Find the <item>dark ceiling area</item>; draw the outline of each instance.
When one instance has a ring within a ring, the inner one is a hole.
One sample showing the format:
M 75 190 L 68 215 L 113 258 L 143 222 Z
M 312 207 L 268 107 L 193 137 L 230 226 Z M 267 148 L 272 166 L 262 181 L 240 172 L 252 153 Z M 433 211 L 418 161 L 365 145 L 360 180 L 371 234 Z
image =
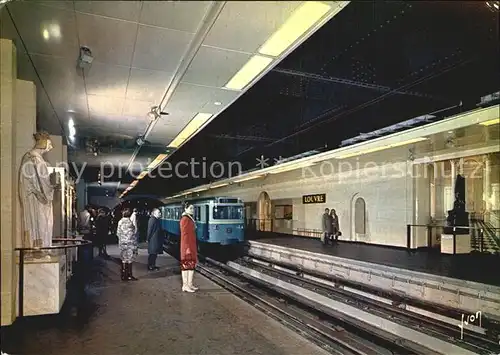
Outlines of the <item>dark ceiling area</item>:
M 491 11 L 484 1 L 359 2 L 350 4 L 255 85 L 239 99 L 166 161 L 174 167 L 177 162 L 202 161 L 240 162 L 245 170 L 256 169 L 256 159 L 262 155 L 268 158 L 289 157 L 312 150 L 335 149 L 343 140 L 418 116 L 454 107 L 456 111 L 473 109 L 482 96 L 498 91 L 499 53 L 498 12 Z M 214 180 L 209 178 L 151 178 L 145 177 L 131 193 L 153 193 L 166 196 Z

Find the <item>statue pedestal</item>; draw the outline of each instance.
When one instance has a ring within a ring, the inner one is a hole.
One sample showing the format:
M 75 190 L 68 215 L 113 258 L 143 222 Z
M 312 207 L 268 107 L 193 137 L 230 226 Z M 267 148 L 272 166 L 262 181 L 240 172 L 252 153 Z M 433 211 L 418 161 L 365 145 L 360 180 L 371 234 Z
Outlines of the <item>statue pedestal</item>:
M 467 254 L 471 252 L 471 239 L 470 234 L 456 234 L 456 254 Z M 453 254 L 453 234 L 441 234 L 441 253 L 449 254 Z
M 37 259 L 25 260 L 24 265 L 24 316 L 29 316 L 51 314 L 56 314 L 60 312 L 66 296 L 67 266 L 66 257 L 63 253 L 62 255 L 52 255 L 49 259 L 45 258 Z M 19 309 L 19 297 L 16 297 L 17 301 L 16 309 Z M 19 294 L 19 284 L 17 287 L 17 294 Z M 17 265 L 19 268 L 19 260 L 17 260 Z

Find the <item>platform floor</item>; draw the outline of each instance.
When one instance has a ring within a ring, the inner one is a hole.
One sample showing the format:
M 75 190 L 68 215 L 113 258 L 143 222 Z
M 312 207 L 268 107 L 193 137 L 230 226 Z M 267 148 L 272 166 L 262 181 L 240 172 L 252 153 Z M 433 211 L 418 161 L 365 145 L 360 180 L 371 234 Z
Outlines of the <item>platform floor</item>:
M 80 303 L 78 311 L 67 306 L 60 315 L 30 318 L 8 329 L 2 329 L 2 351 L 11 354 L 40 354 L 49 355 L 86 354 L 112 355 L 163 354 L 225 354 L 229 355 L 244 354 L 323 354 L 327 353 L 269 317 L 200 275 L 195 274 L 195 281 L 201 288 L 196 294 L 180 293 L 181 283 L 177 261 L 168 255 L 159 256 L 157 265 L 161 267 L 161 271 L 151 272 L 146 271 L 147 257 L 145 250 L 140 250 L 139 260 L 135 265 L 135 273 L 138 281 L 125 283 L 119 280 L 119 266 L 111 260 L 96 259 L 91 282 L 87 289 L 85 305 Z M 112 256 L 118 256 L 117 247 L 108 246 L 108 253 Z
M 438 252 L 420 251 L 409 253 L 406 249 L 340 241 L 336 244 L 324 246 L 318 239 L 292 236 L 291 235 L 256 239 L 255 241 L 286 247 L 304 250 L 311 252 L 335 256 L 416 271 L 487 284 L 500 286 L 500 274 L 497 269 L 500 264 L 500 256 L 489 254 L 480 255 L 470 254 L 460 254 L 454 255 L 442 254 Z

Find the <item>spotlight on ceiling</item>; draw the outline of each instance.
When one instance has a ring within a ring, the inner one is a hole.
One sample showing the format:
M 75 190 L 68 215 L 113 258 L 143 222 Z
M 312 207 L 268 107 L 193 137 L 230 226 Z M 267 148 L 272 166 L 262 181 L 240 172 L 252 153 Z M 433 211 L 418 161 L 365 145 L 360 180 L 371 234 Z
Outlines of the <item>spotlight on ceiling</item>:
M 158 119 L 163 115 L 168 115 L 168 113 L 164 112 L 162 112 L 159 106 L 153 106 L 150 111 L 147 115 L 150 120 L 153 121 L 157 120 Z
M 144 145 L 146 141 L 145 140 L 143 136 L 138 136 L 136 140 L 137 145 L 140 146 Z

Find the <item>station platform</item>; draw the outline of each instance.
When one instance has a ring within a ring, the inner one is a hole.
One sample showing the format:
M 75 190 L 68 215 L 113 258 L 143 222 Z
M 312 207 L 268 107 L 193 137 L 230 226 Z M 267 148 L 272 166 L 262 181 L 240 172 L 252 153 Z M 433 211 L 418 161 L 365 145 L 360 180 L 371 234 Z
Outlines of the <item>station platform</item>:
M 409 253 L 406 249 L 369 244 L 355 243 L 339 241 L 336 245 L 322 245 L 319 239 L 308 237 L 284 236 L 280 236 L 257 239 L 258 242 L 307 251 L 314 253 L 328 255 L 361 261 L 430 274 L 487 284 L 491 285 L 500 286 L 500 273 L 495 271 L 500 263 L 500 257 L 492 254 L 458 254 L 454 255 L 448 254 L 442 254 L 438 252 L 422 250 L 413 251 Z
M 138 260 L 134 265 L 134 275 L 140 280 L 127 282 L 120 281 L 119 267 L 113 259 L 119 256 L 118 247 L 108 245 L 108 253 L 112 259 L 96 258 L 93 263 L 90 282 L 86 289 L 86 298 L 78 304 L 68 299 L 60 315 L 23 318 L 7 329 L 2 329 L 2 352 L 10 354 L 65 354 L 107 354 L 111 355 L 166 354 L 328 354 L 321 349 L 225 290 L 197 273 L 194 280 L 201 289 L 195 294 L 181 293 L 181 280 L 177 261 L 169 255 L 159 255 L 157 264 L 161 269 L 156 272 L 147 272 L 147 250 L 141 249 Z
M 406 249 L 345 242 L 341 241 L 333 245 L 323 245 L 318 239 L 283 235 L 273 236 L 268 232 L 268 236 L 249 240 L 247 250 L 248 255 L 268 262 L 290 267 L 337 280 L 376 289 L 380 292 L 396 294 L 404 298 L 408 298 L 465 312 L 482 312 L 492 319 L 500 321 L 500 274 L 497 272 L 500 258 L 495 255 L 442 255 L 438 253 L 419 251 L 409 253 Z

